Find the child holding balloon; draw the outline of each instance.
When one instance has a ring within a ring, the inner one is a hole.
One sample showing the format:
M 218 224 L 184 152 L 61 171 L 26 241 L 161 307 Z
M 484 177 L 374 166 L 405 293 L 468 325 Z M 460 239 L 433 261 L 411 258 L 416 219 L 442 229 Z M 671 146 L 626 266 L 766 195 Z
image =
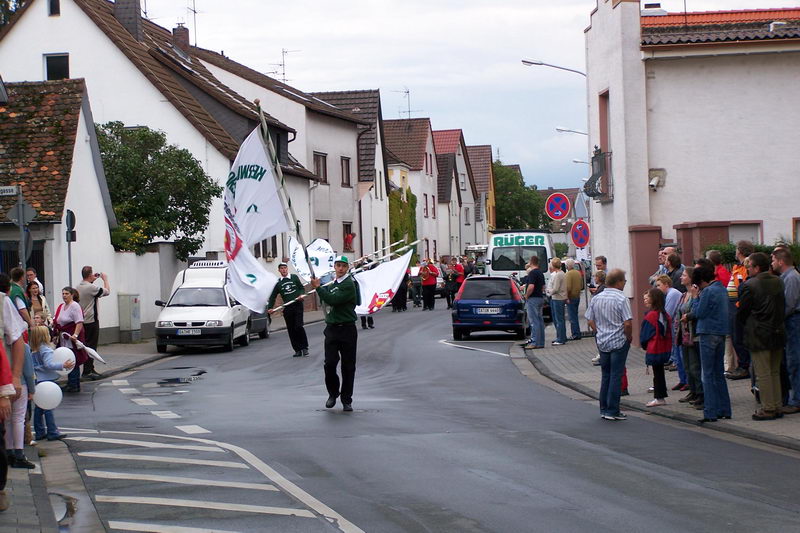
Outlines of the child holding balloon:
M 74 356 L 70 351 L 71 358 L 59 361 L 55 357 L 53 347 L 50 343 L 50 330 L 45 326 L 34 326 L 30 331 L 30 346 L 33 351 L 33 357 L 37 386 L 46 382 L 52 383 L 58 391 L 58 395 L 60 398 L 60 390 L 55 383 L 59 376 L 74 368 L 75 363 Z M 46 439 L 50 441 L 63 439 L 66 435 L 59 432 L 54 420 L 53 409 L 44 409 L 38 405 L 44 400 L 35 396 L 34 400 L 35 406 L 33 416 L 35 435 L 36 440 Z M 41 389 L 53 388 L 48 385 Z

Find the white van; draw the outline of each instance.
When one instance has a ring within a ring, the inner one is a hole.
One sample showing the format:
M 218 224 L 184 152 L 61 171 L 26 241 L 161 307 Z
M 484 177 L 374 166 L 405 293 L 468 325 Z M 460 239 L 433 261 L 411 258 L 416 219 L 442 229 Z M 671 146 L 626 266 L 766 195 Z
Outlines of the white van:
M 548 278 L 547 267 L 549 261 L 554 255 L 552 239 L 549 233 L 538 231 L 513 230 L 507 232 L 495 231 L 490 238 L 485 261 L 486 275 L 493 276 L 511 276 L 515 275 L 520 279 L 526 274 L 525 267 L 531 256 L 538 255 L 540 269 Z
M 240 304 L 228 293 L 226 284 L 227 274 L 227 265 L 222 261 L 197 261 L 188 268 L 179 272 L 174 281 L 170 298 L 167 302 L 158 300 L 154 303 L 163 308 L 156 322 L 155 334 L 157 351 L 164 354 L 168 345 L 184 346 L 221 345 L 228 351 L 233 351 L 234 342 L 246 347 L 249 343 L 251 333 L 258 333 L 262 339 L 268 336 L 268 320 L 265 315 L 252 314 L 247 308 Z

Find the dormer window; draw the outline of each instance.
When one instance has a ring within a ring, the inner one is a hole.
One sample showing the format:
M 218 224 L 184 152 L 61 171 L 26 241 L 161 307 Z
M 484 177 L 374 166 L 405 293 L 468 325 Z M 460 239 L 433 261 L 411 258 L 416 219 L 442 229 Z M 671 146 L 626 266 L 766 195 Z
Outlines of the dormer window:
M 48 16 L 60 16 L 60 0 L 48 0 Z

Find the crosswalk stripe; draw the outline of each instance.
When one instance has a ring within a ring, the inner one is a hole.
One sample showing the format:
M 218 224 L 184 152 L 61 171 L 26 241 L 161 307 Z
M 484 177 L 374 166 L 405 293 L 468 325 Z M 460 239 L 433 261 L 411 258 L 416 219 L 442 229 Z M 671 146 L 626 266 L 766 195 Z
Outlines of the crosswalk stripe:
M 117 530 L 142 532 L 151 533 L 238 533 L 234 531 L 203 528 L 184 527 L 178 526 L 154 524 L 130 522 L 124 521 L 109 521 L 109 528 Z
M 173 457 L 144 455 L 122 454 L 106 452 L 78 452 L 79 456 L 87 457 L 137 461 L 141 461 L 160 462 L 178 464 L 189 464 L 207 466 L 215 466 L 231 468 L 246 469 L 250 468 L 247 464 L 228 461 L 206 460 L 179 458 Z
M 130 400 L 141 406 L 153 406 L 157 405 L 157 403 L 151 399 L 147 398 L 133 398 Z
M 121 496 L 96 495 L 96 501 L 104 503 L 135 504 L 193 508 L 240 512 L 245 512 L 265 514 L 314 518 L 314 514 L 308 510 L 300 509 L 242 504 L 228 503 L 213 501 L 189 500 L 167 498 L 149 497 Z
M 181 418 L 181 416 L 171 411 L 151 411 L 152 414 L 160 418 L 165 419 L 176 419 Z
M 194 445 L 170 444 L 147 441 L 121 439 L 117 439 L 101 437 L 70 436 L 66 438 L 67 440 L 113 444 L 151 448 L 172 449 L 196 451 L 216 452 L 225 453 L 223 449 L 213 446 Z
M 124 394 L 138 394 L 139 392 L 140 391 L 136 388 L 120 388 L 119 391 Z
M 266 483 L 260 483 L 238 482 L 182 477 L 153 475 L 91 470 L 85 470 L 85 474 L 90 477 L 109 479 L 119 479 L 141 481 L 149 481 L 187 485 L 236 488 L 252 490 L 275 491 L 279 490 L 273 485 Z
M 115 386 L 128 386 L 129 384 L 128 380 L 122 379 L 114 379 L 116 380 L 112 380 L 112 385 Z
M 203 428 L 197 425 L 183 425 L 181 426 L 174 426 L 178 429 L 188 434 L 200 434 L 211 433 L 210 431 Z

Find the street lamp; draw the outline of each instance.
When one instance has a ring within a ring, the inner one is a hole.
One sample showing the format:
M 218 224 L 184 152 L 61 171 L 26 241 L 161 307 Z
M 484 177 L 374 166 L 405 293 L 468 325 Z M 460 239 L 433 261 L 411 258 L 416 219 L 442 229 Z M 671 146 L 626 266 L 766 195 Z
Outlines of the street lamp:
M 591 165 L 591 163 L 590 162 L 577 159 L 573 159 L 572 162 L 578 164 L 582 164 Z
M 588 133 L 586 132 L 581 131 L 567 128 L 559 127 L 555 127 L 556 131 L 560 133 L 572 133 L 581 135 L 588 136 Z
M 561 70 L 572 72 L 586 77 L 586 73 L 578 70 L 560 66 L 543 62 L 540 60 L 530 60 L 522 59 L 522 64 L 526 66 L 544 66 Z

